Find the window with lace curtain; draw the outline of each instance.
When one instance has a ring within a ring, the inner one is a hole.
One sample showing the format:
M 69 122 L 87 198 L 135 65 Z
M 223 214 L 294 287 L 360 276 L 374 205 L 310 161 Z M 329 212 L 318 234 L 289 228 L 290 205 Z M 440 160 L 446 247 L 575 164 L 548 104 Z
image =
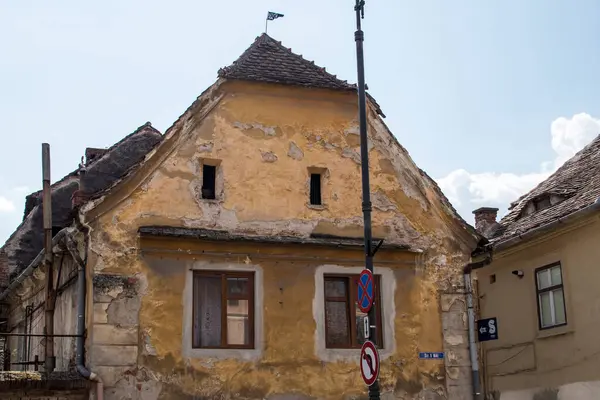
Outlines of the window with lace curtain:
M 254 272 L 228 271 L 194 271 L 193 282 L 193 301 L 192 348 L 217 348 L 254 349 Z

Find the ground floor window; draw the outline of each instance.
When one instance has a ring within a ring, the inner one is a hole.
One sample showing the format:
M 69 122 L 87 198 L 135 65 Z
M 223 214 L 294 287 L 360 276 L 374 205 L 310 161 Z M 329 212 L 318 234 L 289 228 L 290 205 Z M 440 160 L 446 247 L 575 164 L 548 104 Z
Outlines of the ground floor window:
M 365 341 L 363 323 L 366 314 L 361 312 L 357 303 L 357 287 L 359 275 L 324 274 L 325 324 L 326 348 L 360 348 Z M 383 348 L 381 315 L 380 276 L 375 274 L 375 298 L 374 305 L 376 320 L 369 323 L 376 325 L 377 338 L 371 338 L 379 348 Z
M 193 280 L 193 301 L 192 348 L 226 348 L 251 349 L 255 348 L 254 337 L 254 272 L 228 271 L 194 271 Z

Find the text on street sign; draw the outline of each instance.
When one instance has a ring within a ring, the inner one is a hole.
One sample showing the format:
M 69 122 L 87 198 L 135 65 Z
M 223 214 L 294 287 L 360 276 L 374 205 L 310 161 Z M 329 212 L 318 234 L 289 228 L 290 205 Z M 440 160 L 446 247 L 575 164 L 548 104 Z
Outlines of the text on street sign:
M 488 318 L 486 319 L 481 319 L 477 321 L 478 340 L 481 342 L 493 340 L 498 340 L 498 326 L 496 318 Z
M 419 352 L 419 359 L 443 359 L 444 357 L 444 353 L 442 352 Z

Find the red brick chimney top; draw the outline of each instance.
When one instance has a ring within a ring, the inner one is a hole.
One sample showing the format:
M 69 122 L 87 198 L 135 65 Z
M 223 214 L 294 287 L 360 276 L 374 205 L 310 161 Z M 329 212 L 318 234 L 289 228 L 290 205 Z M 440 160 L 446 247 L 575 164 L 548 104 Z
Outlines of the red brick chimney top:
M 475 216 L 475 226 L 477 231 L 481 233 L 485 232 L 488 227 L 496 223 L 498 208 L 482 207 L 472 211 Z

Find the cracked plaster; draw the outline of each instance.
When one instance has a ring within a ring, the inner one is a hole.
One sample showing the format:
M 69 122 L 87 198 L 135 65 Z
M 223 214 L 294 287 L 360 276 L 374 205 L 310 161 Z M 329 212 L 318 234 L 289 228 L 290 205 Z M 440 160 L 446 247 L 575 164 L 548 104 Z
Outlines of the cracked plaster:
M 157 280 L 135 254 L 138 226 L 166 221 L 174 225 L 209 228 L 256 234 L 309 236 L 319 226 L 327 226 L 325 233 L 342 235 L 360 230 L 362 223 L 360 198 L 357 194 L 360 180 L 360 172 L 355 160 L 345 157 L 342 149 L 351 149 L 353 145 L 343 141 L 355 136 L 354 107 L 331 102 L 325 97 L 312 101 L 310 107 L 296 108 L 296 98 L 269 97 L 268 93 L 248 95 L 241 90 L 235 97 L 227 97 L 212 111 L 210 125 L 183 123 L 178 127 L 182 132 L 177 148 L 143 184 L 143 190 L 133 191 L 129 199 L 94 222 L 93 246 L 98 252 L 95 262 L 102 262 L 102 269 L 127 275 L 140 274 L 148 279 L 147 291 L 141 295 L 140 326 L 148 332 L 144 338 L 143 351 L 160 361 L 152 368 L 169 368 L 165 357 L 175 357 L 175 363 L 183 363 L 177 346 L 165 340 L 164 333 L 151 322 L 169 319 L 168 311 L 180 313 L 181 299 L 174 301 L 166 287 L 159 292 Z M 400 293 L 407 293 L 402 300 L 413 307 L 397 333 L 408 342 L 398 349 L 398 356 L 405 360 L 405 373 L 428 384 L 427 379 L 419 377 L 409 354 L 415 343 L 441 348 L 438 292 L 468 258 L 468 239 L 453 239 L 459 222 L 449 215 L 430 182 L 421 174 L 404 149 L 398 146 L 383 124 L 370 112 L 372 183 L 375 210 L 373 214 L 374 229 L 385 227 L 387 243 L 405 243 L 428 251 L 421 256 L 422 272 L 409 280 L 415 287 L 409 291 L 399 288 Z M 333 197 L 326 210 L 312 210 L 307 207 L 307 166 L 325 166 L 331 175 L 325 184 Z M 220 161 L 216 201 L 205 201 L 198 196 L 201 180 L 199 161 L 203 156 Z M 296 359 L 307 364 L 300 380 L 317 379 L 321 366 L 314 370 L 310 360 Z M 251 149 L 289 155 L 273 163 L 264 163 L 262 153 Z M 211 141 L 214 146 L 199 149 L 191 130 Z M 213 370 L 235 372 L 237 365 L 215 362 Z M 203 383 L 207 391 L 217 391 L 221 384 L 211 378 Z M 200 393 L 196 387 L 179 380 L 175 386 Z M 278 384 L 267 373 L 268 390 L 275 390 Z M 257 385 L 256 377 L 249 372 L 247 384 Z M 170 381 L 155 370 L 164 388 Z M 336 134 L 341 146 L 328 145 Z M 336 370 L 344 367 L 333 364 L 327 367 Z M 439 366 L 425 368 L 433 374 Z M 258 141 L 256 132 L 269 141 Z M 314 143 L 324 143 L 323 146 L 309 146 Z M 240 377 L 236 385 L 246 382 Z M 448 248 L 448 243 L 455 243 L 453 248 Z M 386 382 L 393 378 L 386 374 Z M 170 279 L 177 281 L 179 274 Z

